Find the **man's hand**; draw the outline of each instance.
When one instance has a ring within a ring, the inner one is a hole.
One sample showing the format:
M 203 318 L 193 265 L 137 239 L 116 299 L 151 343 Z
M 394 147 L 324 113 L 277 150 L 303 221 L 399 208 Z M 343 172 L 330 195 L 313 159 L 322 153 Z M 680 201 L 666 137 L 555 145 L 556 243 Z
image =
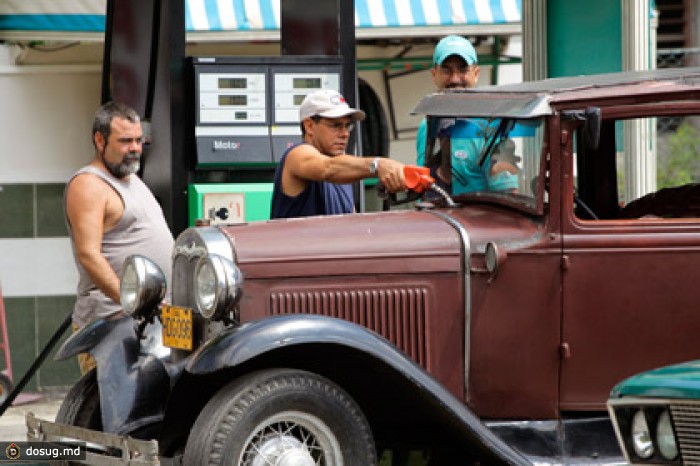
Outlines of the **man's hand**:
M 405 164 L 388 158 L 380 158 L 377 174 L 377 178 L 386 188 L 390 192 L 395 192 L 405 190 L 406 188 L 403 169 Z

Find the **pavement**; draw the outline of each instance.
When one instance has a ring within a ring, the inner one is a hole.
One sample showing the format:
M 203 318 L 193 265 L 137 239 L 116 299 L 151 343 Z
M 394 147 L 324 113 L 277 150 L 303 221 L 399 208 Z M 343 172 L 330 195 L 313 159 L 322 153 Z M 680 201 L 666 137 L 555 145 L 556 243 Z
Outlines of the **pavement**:
M 66 394 L 67 390 L 57 389 L 52 389 L 38 393 L 22 393 L 18 396 L 10 407 L 0 417 L 0 442 L 11 441 L 26 441 L 26 432 L 25 415 L 30 412 L 41 419 L 53 421 Z

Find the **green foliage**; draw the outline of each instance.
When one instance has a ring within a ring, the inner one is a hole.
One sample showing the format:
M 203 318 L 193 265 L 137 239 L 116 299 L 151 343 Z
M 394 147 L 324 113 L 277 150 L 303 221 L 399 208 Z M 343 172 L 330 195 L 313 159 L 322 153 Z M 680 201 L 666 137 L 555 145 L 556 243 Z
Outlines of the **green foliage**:
M 659 189 L 666 187 L 678 186 L 693 182 L 700 173 L 700 134 L 696 128 L 685 120 L 678 128 L 675 134 L 668 137 L 666 150 L 664 154 L 659 154 L 659 163 L 657 171 L 657 183 Z

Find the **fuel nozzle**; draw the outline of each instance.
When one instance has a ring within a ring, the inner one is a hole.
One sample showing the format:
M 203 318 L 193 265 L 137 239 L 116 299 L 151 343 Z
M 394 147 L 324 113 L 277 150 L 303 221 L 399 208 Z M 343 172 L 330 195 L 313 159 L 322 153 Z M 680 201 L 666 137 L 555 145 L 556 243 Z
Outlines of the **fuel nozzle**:
M 421 194 L 435 184 L 435 179 L 430 176 L 430 169 L 427 167 L 423 167 L 412 165 L 405 165 L 403 169 L 406 188 L 419 194 Z
M 378 196 L 383 199 L 388 199 L 389 203 L 393 205 L 401 204 L 417 200 L 420 196 L 428 190 L 436 191 L 445 201 L 448 206 L 457 206 L 449 194 L 437 184 L 435 179 L 430 174 L 430 168 L 413 165 L 405 165 L 403 168 L 405 187 L 408 192 L 406 198 L 399 200 L 395 193 L 389 194 L 385 187 L 380 183 L 378 187 Z
M 448 206 L 454 206 L 456 205 L 449 194 L 441 187 L 437 184 L 435 179 L 430 174 L 430 170 L 428 167 L 424 167 L 412 165 L 404 165 L 404 176 L 406 188 L 416 193 L 421 194 L 430 189 L 431 190 L 436 192 L 443 198 Z

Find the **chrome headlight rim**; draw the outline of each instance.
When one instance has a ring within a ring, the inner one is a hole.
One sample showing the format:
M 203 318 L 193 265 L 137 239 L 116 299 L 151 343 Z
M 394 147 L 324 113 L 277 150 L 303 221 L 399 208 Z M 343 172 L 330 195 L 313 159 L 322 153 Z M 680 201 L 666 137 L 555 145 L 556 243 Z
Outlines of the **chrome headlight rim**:
M 211 255 L 200 258 L 195 267 L 193 286 L 194 295 L 197 311 L 204 317 L 208 319 L 220 319 L 235 310 L 242 294 L 243 276 L 236 264 L 224 257 L 217 255 Z
M 134 318 L 147 317 L 155 314 L 158 305 L 164 298 L 166 291 L 166 280 L 164 274 L 158 265 L 143 255 L 130 255 L 125 259 L 120 272 L 120 303 L 123 310 L 126 314 Z

